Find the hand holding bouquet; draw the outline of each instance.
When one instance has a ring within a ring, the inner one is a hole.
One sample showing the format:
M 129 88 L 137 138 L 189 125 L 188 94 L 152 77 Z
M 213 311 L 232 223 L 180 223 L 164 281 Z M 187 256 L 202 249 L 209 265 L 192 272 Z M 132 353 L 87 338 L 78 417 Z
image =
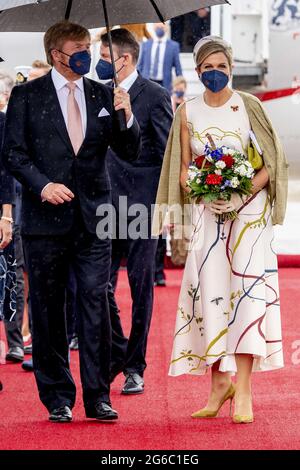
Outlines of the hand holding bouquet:
M 229 219 L 232 220 L 237 217 L 237 197 L 243 205 L 245 196 L 251 196 L 252 182 L 255 172 L 251 164 L 243 154 L 236 150 L 230 149 L 226 147 L 216 147 L 210 135 L 207 135 L 212 146 L 206 145 L 205 154 L 196 158 L 189 168 L 187 185 L 190 189 L 189 198 L 196 200 L 200 199 L 205 203 L 213 203 L 216 214 L 222 215 L 223 220 Z M 223 204 L 225 200 L 230 204 Z

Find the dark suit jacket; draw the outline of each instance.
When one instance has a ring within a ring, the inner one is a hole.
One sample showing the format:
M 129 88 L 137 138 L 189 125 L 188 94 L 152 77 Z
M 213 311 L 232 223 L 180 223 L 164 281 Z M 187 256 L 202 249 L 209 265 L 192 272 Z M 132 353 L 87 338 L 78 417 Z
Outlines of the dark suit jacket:
M 14 201 L 14 187 L 13 178 L 9 175 L 4 166 L 2 162 L 2 146 L 4 135 L 5 114 L 0 111 L 0 211 L 3 204 L 12 204 Z
M 182 69 L 180 61 L 180 44 L 172 40 L 168 39 L 166 45 L 163 67 L 163 86 L 168 89 L 171 94 L 172 87 L 172 69 L 175 68 L 176 76 L 182 75 Z M 142 44 L 140 56 L 138 65 L 138 69 L 142 76 L 148 79 L 150 78 L 151 64 L 151 57 L 152 49 L 154 41 L 151 39 Z
M 118 209 L 118 196 L 123 195 L 128 196 L 128 205 L 141 203 L 149 207 L 156 202 L 155 201 L 165 149 L 173 117 L 171 102 L 170 96 L 166 89 L 144 78 L 139 75 L 129 91 L 131 102 L 133 112 L 140 126 L 142 143 L 140 156 L 138 160 L 130 163 L 120 160 L 116 154 L 109 149 L 108 162 L 109 173 L 111 178 L 113 202 L 114 206 Z
M 88 231 L 95 233 L 97 223 L 96 210 L 100 204 L 110 202 L 110 184 L 106 166 L 106 155 L 109 144 L 123 159 L 134 160 L 138 157 L 140 142 L 140 131 L 136 120 L 130 129 L 122 133 L 118 130 L 113 105 L 113 92 L 111 88 L 84 78 L 84 83 L 87 111 L 87 129 L 85 139 L 77 156 L 75 156 L 67 130 L 50 72 L 49 74 L 43 77 L 14 88 L 8 105 L 3 156 L 7 168 L 23 184 L 22 227 L 22 233 L 26 235 L 51 235 L 68 233 L 74 223 L 75 201 L 57 206 L 41 201 L 41 191 L 48 182 L 62 183 L 75 193 L 75 198 L 79 204 L 85 225 Z M 100 111 L 104 106 L 110 115 L 98 117 Z

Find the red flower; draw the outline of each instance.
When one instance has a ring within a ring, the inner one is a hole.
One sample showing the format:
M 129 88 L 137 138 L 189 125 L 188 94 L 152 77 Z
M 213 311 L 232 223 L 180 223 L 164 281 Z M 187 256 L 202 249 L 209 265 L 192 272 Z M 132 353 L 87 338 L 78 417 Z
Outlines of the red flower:
M 221 184 L 223 180 L 222 176 L 214 174 L 208 174 L 206 178 L 206 184 L 211 185 L 217 185 Z
M 206 158 L 205 155 L 202 155 L 200 156 L 195 159 L 195 163 L 197 167 L 197 168 L 201 169 Z M 212 165 L 206 160 L 204 167 L 205 168 L 209 167 L 210 166 Z
M 198 168 L 201 169 L 204 161 L 205 160 L 205 156 L 203 155 L 200 156 L 195 159 L 195 163 Z
M 235 161 L 233 157 L 230 155 L 226 155 L 221 158 L 221 161 L 224 161 L 226 165 L 227 168 L 232 168 L 232 165 L 233 167 Z

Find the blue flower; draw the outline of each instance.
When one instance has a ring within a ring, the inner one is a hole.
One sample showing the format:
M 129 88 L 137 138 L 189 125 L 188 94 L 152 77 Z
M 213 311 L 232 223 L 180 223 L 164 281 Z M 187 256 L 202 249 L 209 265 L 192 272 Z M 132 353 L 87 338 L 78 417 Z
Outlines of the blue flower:
M 224 190 L 228 187 L 231 187 L 231 181 L 229 180 L 225 180 L 224 185 L 220 188 L 223 190 Z

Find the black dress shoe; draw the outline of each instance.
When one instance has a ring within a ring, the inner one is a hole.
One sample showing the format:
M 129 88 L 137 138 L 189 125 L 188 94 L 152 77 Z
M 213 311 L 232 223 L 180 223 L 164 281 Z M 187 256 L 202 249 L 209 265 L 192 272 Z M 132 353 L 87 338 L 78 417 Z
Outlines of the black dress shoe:
M 28 359 L 30 360 L 23 361 L 22 365 L 22 369 L 28 372 L 33 372 L 34 370 L 33 365 L 33 361 L 32 359 Z
M 107 421 L 116 420 L 118 419 L 118 413 L 114 410 L 112 408 L 109 403 L 99 401 L 95 405 L 91 406 L 87 406 L 85 407 L 86 415 L 87 418 L 93 418 L 99 420 Z
M 144 392 L 144 381 L 142 377 L 137 373 L 131 373 L 126 376 L 126 378 L 124 386 L 121 393 L 126 395 L 135 394 L 140 394 Z
M 158 287 L 166 287 L 166 283 L 165 279 L 157 279 L 156 281 L 155 279 L 154 285 Z
M 60 423 L 64 423 L 71 422 L 72 420 L 72 412 L 69 406 L 62 406 L 62 407 L 52 410 L 49 416 L 49 420 L 52 422 Z
M 6 361 L 13 362 L 22 362 L 24 359 L 24 352 L 22 348 L 20 347 L 12 347 L 11 349 L 10 347 L 6 355 Z

